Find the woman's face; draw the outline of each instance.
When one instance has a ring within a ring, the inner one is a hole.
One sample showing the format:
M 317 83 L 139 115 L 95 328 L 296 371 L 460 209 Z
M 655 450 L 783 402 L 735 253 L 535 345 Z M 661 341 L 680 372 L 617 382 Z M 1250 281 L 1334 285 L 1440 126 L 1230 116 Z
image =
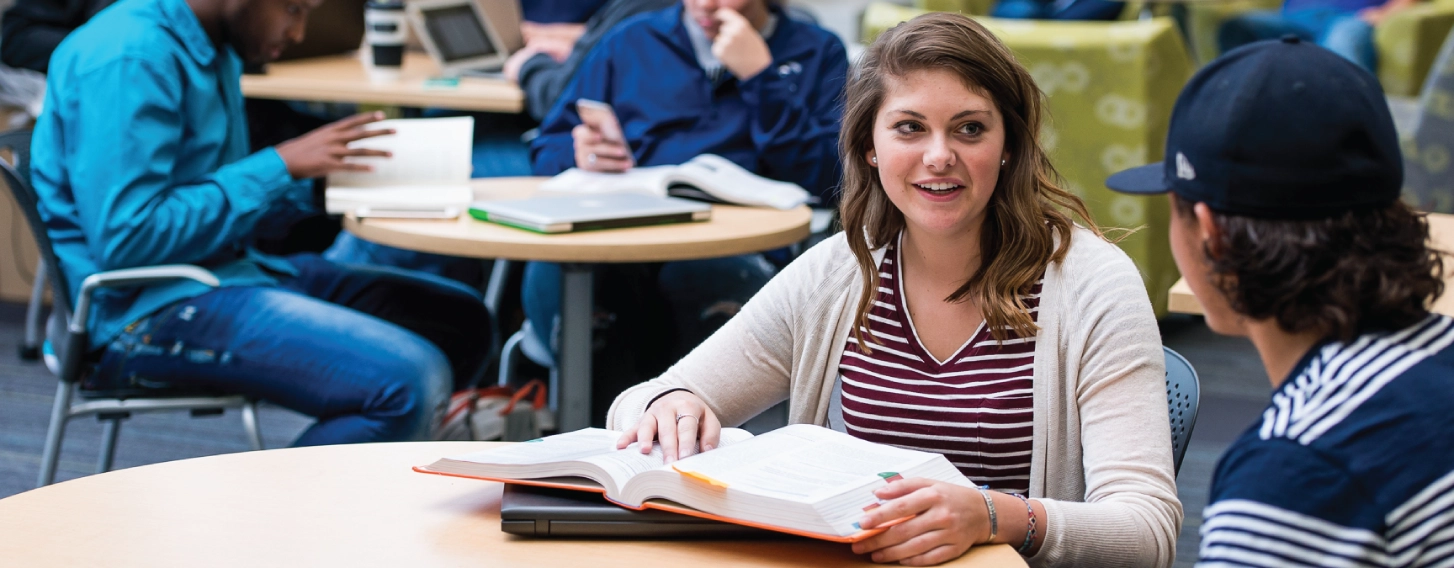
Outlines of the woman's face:
M 760 27 L 766 23 L 768 16 L 767 0 L 682 0 L 687 13 L 705 32 L 708 39 L 715 40 L 720 29 L 720 24 L 715 15 L 719 9 L 726 8 L 737 12 L 745 17 L 756 27 Z
M 916 234 L 954 236 L 979 229 L 1001 171 L 1001 161 L 1010 158 L 1005 151 L 1005 134 L 1001 114 L 990 99 L 969 89 L 958 76 L 946 70 L 935 69 L 910 72 L 905 77 L 885 77 L 886 95 L 875 119 L 873 130 L 873 147 L 864 158 L 877 167 L 880 180 L 889 199 L 904 215 L 908 228 Z

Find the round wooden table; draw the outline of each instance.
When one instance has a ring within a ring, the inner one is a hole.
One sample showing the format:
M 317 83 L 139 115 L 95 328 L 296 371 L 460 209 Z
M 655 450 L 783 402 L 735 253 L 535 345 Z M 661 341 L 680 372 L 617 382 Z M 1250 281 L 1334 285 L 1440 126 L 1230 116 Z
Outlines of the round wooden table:
M 594 568 L 668 566 L 871 566 L 866 559 L 852 554 L 847 545 L 804 539 L 751 541 L 538 540 L 512 536 L 500 531 L 499 504 L 502 484 L 416 473 L 409 468 L 488 447 L 489 442 L 431 442 L 312 447 L 229 454 L 150 465 L 67 481 L 0 500 L 0 557 L 5 565 L 33 568 L 89 566 L 165 568 L 187 566 L 431 567 L 436 566 L 521 567 L 590 566 Z M 1007 545 L 980 547 L 946 567 L 1025 566 Z
M 345 218 L 345 229 L 365 240 L 404 249 L 464 257 L 557 262 L 562 264 L 561 334 L 558 367 L 560 381 L 558 394 L 560 431 L 571 431 L 589 426 L 591 382 L 590 338 L 593 298 L 591 268 L 592 263 L 660 262 L 724 257 L 779 248 L 804 240 L 809 234 L 811 211 L 807 206 L 785 211 L 772 209 L 715 205 L 711 221 L 562 234 L 546 235 L 475 220 L 466 214 L 455 220 L 369 219 Z M 532 195 L 544 178 L 492 178 L 473 180 L 476 200 L 524 199 Z

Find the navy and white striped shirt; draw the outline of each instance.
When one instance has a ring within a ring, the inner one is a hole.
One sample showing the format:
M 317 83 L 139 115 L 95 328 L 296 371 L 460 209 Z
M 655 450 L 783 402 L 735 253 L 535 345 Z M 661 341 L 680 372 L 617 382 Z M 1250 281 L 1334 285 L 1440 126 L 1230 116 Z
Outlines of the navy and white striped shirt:
M 1275 392 L 1262 420 L 1236 441 L 1220 461 L 1212 484 L 1211 503 L 1204 512 L 1199 566 L 1245 566 L 1454 567 L 1454 347 L 1454 319 L 1435 315 L 1396 333 L 1367 334 L 1349 343 L 1331 342 L 1313 348 Z

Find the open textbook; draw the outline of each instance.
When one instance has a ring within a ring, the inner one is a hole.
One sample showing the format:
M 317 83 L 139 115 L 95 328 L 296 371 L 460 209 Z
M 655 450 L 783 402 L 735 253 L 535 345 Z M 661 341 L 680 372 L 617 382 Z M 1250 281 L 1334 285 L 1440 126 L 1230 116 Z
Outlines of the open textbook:
M 615 193 L 643 193 L 651 195 L 683 197 L 739 205 L 769 207 L 786 210 L 805 204 L 810 196 L 804 189 L 793 183 L 771 180 L 757 175 L 720 156 L 704 153 L 681 165 L 669 166 L 635 167 L 623 173 L 588 172 L 577 168 L 572 168 L 544 182 L 540 187 L 541 194 L 580 195 Z
M 742 429 L 723 429 L 719 448 L 666 465 L 658 444 L 650 454 L 642 454 L 636 444 L 616 450 L 620 432 L 592 428 L 438 461 L 415 469 L 421 472 L 604 493 L 608 500 L 631 509 L 653 508 L 839 542 L 854 542 L 881 532 L 883 527 L 864 532 L 858 524 L 865 512 L 881 504 L 873 492 L 899 477 L 923 477 L 968 486 L 974 486 L 941 454 L 895 448 L 866 441 L 821 427 L 797 424 L 754 437 Z
M 349 146 L 392 151 L 392 158 L 366 157 L 348 158 L 352 162 L 372 165 L 372 172 L 337 172 L 328 176 L 325 200 L 328 214 L 343 214 L 362 207 L 408 211 L 441 210 L 452 207 L 462 211 L 473 199 L 471 188 L 473 117 L 452 117 L 448 118 L 383 120 L 366 126 L 370 129 L 395 129 L 395 134 L 358 140 Z

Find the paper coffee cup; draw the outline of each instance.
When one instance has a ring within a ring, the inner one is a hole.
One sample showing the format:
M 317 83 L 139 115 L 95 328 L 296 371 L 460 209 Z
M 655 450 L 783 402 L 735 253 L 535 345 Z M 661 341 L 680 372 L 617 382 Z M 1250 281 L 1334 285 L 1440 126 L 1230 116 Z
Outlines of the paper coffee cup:
M 392 1 L 371 1 L 366 4 L 365 17 L 368 70 L 370 78 L 375 82 L 388 82 L 400 79 L 407 37 L 408 23 L 402 2 Z

